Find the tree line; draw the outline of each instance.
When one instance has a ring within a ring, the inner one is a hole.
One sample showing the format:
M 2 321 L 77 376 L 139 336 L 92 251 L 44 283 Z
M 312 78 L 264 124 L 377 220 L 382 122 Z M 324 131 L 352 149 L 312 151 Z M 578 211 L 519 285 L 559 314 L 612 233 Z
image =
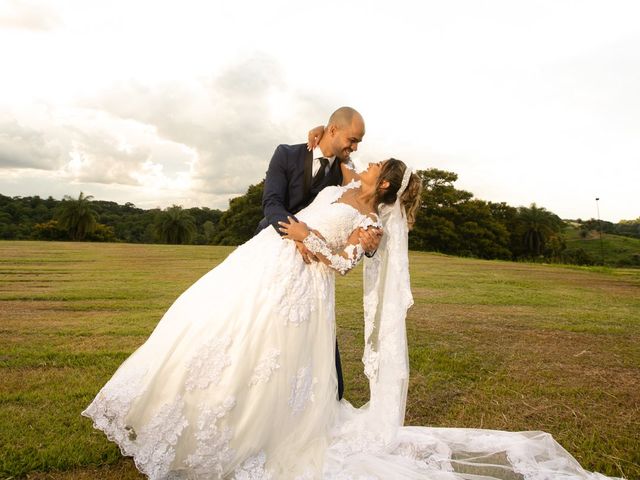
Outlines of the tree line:
M 95 200 L 81 192 L 77 199 L 66 196 L 61 201 L 49 197 L 44 199 L 37 196 L 29 197 L 9 197 L 0 194 L 0 239 L 35 240 L 63 240 L 109 242 L 144 243 L 207 244 L 212 242 L 219 220 L 223 213 L 221 210 L 197 207 L 185 209 L 175 205 L 164 210 L 157 208 L 147 210 L 135 207 L 132 203 L 119 204 L 115 202 Z
M 0 239 L 26 239 L 188 244 L 239 245 L 252 237 L 262 216 L 261 202 L 264 182 L 249 187 L 245 195 L 231 199 L 227 211 L 203 207 L 189 208 L 174 205 L 165 209 L 141 209 L 128 202 L 123 205 L 112 202 L 95 200 L 81 192 L 78 198 L 65 197 L 61 202 L 52 198 L 0 196 Z M 410 249 L 489 259 L 520 260 L 540 260 L 566 263 L 595 264 L 599 261 L 582 248 L 567 248 L 564 232 L 568 225 L 554 213 L 536 205 L 514 207 L 503 202 L 497 203 L 476 199 L 471 192 L 455 188 L 458 174 L 438 169 L 418 171 L 423 183 L 422 205 L 409 238 Z M 640 238 L 640 218 L 616 223 L 591 219 L 573 221 L 585 236 L 594 231 Z

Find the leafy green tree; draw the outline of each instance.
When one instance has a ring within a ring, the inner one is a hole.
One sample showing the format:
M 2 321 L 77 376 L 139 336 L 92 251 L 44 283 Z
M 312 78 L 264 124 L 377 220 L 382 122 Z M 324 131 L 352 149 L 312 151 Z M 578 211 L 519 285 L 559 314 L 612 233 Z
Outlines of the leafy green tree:
M 213 239 L 215 232 L 215 227 L 214 223 L 210 220 L 208 220 L 204 222 L 203 226 L 203 230 L 204 240 L 206 244 L 210 244 Z
M 162 243 L 177 244 L 189 244 L 193 239 L 197 231 L 194 219 L 191 215 L 180 206 L 174 205 L 157 214 L 155 225 L 155 233 Z
M 640 216 L 636 220 L 621 220 L 614 228 L 614 233 L 621 235 L 638 238 L 640 238 Z
M 60 209 L 57 215 L 57 220 L 60 227 L 66 230 L 72 240 L 80 241 L 95 230 L 97 222 L 96 218 L 97 216 L 91 204 L 92 196 L 85 196 L 82 191 L 78 198 L 74 199 L 69 196 L 65 196 L 60 206 Z
M 524 256 L 535 257 L 542 256 L 545 252 L 545 248 L 552 238 L 561 234 L 564 223 L 558 216 L 533 203 L 528 207 L 521 207 L 518 209 L 516 233 L 520 238 Z
M 456 228 L 455 214 L 457 204 L 469 200 L 473 195 L 469 192 L 456 189 L 453 184 L 458 178 L 456 173 L 433 168 L 416 172 L 421 176 L 423 186 L 420 209 L 416 216 L 416 222 L 409 236 L 409 245 L 411 249 L 452 253 L 457 250 L 459 237 Z
M 495 215 L 491 204 L 474 198 L 472 193 L 454 188 L 454 183 L 458 177 L 455 173 L 437 169 L 430 169 L 418 172 L 423 181 L 422 206 L 416 217 L 416 223 L 409 237 L 410 249 L 437 251 L 450 254 L 488 258 L 511 258 L 511 253 L 508 248 L 509 242 L 509 232 L 499 217 Z
M 258 224 L 263 217 L 262 204 L 262 198 L 264 187 L 264 180 L 256 185 L 250 185 L 245 195 L 231 199 L 229 203 L 229 209 L 223 213 L 217 226 L 217 230 L 213 238 L 213 243 L 221 245 L 238 245 L 243 243 L 250 239 L 255 233 Z
M 457 207 L 457 226 L 456 230 L 459 238 L 459 255 L 490 259 L 496 258 L 505 259 L 511 259 L 511 253 L 509 249 L 510 235 L 505 225 L 498 219 L 493 216 L 492 211 L 488 203 L 482 200 L 472 199 L 461 203 Z

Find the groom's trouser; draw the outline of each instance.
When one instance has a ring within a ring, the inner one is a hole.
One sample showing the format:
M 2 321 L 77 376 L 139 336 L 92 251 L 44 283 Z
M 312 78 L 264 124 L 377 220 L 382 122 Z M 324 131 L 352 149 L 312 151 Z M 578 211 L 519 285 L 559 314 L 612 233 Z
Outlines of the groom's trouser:
M 338 398 L 340 401 L 343 397 L 344 389 L 343 377 L 342 374 L 341 363 L 337 340 L 336 339 L 335 358 L 336 370 L 337 374 L 338 388 Z

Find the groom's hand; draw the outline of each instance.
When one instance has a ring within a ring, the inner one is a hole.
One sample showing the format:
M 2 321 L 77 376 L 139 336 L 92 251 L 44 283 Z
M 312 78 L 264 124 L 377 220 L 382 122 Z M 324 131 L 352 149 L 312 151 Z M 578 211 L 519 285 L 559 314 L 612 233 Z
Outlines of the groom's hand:
M 381 228 L 370 227 L 366 229 L 359 229 L 359 236 L 360 242 L 364 249 L 368 254 L 372 254 L 378 249 L 380 242 L 383 233 Z

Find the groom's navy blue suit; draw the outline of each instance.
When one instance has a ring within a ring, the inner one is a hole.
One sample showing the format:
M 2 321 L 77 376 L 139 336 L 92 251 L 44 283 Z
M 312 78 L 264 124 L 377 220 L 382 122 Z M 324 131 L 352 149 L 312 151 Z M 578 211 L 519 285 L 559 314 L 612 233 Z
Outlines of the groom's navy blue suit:
M 311 203 L 316 196 L 324 187 L 334 185 L 341 185 L 343 180 L 339 159 L 336 158 L 325 177 L 320 182 L 313 182 L 312 173 L 313 155 L 307 150 L 306 143 L 296 145 L 279 145 L 276 149 L 270 162 L 266 175 L 262 205 L 265 217 L 260 221 L 257 232 L 271 225 L 279 233 L 279 221 L 287 222 L 287 216 L 293 216 Z M 344 388 L 340 357 L 336 341 L 335 359 L 338 383 L 338 397 L 342 399 Z

